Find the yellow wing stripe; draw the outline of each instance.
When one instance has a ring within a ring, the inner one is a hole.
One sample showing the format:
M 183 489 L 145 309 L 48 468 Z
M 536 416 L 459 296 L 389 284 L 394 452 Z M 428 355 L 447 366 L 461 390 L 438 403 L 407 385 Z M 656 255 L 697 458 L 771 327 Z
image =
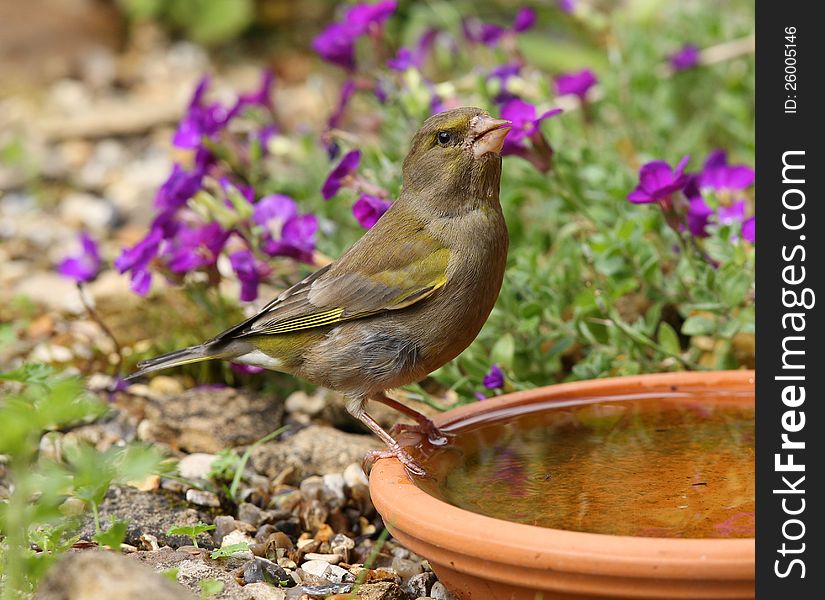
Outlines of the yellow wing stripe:
M 331 310 L 292 319 L 270 326 L 263 328 L 261 332 L 269 334 L 283 333 L 322 326 L 337 322 L 345 310 L 342 308 L 336 308 Z

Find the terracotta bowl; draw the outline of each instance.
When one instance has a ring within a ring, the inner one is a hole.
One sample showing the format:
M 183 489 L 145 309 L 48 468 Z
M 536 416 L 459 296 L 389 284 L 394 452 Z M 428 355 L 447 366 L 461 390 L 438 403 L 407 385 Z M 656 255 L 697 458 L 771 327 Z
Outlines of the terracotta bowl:
M 551 529 L 509 522 L 466 511 L 432 497 L 414 485 L 398 461 L 387 458 L 376 462 L 369 477 L 373 502 L 393 536 L 411 550 L 428 559 L 440 580 L 461 600 L 529 600 L 629 598 L 664 599 L 726 599 L 754 597 L 755 539 L 678 539 L 616 536 Z M 585 397 L 711 389 L 738 391 L 753 391 L 754 371 L 722 371 L 659 374 L 595 380 L 550 386 L 504 396 L 463 406 L 440 415 L 437 424 L 448 429 L 479 415 L 526 404 Z M 741 402 L 753 402 L 752 397 L 744 395 Z

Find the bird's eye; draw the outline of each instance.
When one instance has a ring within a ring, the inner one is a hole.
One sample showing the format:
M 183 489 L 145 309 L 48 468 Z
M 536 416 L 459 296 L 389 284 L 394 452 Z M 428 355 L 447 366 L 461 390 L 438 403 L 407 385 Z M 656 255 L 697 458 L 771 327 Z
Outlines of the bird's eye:
M 442 131 L 437 133 L 437 140 L 440 145 L 445 146 L 451 143 L 452 139 L 452 134 L 447 131 Z

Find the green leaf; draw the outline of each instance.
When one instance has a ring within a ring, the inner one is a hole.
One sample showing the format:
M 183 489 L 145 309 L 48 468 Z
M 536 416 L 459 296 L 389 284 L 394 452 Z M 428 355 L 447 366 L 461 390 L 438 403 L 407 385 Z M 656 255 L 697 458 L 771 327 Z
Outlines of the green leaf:
M 224 582 L 216 579 L 204 579 L 198 582 L 201 590 L 200 598 L 202 599 L 218 594 L 223 591 L 225 586 Z
M 177 582 L 177 576 L 180 570 L 180 567 L 173 567 L 160 572 L 162 576 L 173 582 Z
M 682 334 L 688 336 L 707 335 L 711 335 L 716 332 L 716 319 L 703 315 L 695 315 L 688 318 L 682 325 Z
M 658 331 L 658 344 L 667 352 L 674 355 L 678 355 L 681 351 L 678 334 L 676 332 L 667 322 L 661 322 Z
M 505 333 L 495 343 L 491 351 L 491 362 L 497 364 L 505 370 L 509 370 L 512 368 L 515 351 L 515 341 L 513 336 L 509 333 Z
M 241 552 L 248 551 L 250 547 L 249 543 L 243 542 L 240 543 L 232 544 L 212 551 L 210 555 L 212 559 L 228 558 L 236 553 Z
M 166 533 L 167 536 L 178 535 L 183 535 L 192 537 L 208 531 L 214 530 L 216 526 L 200 522 L 193 525 L 177 525 L 170 527 Z
M 116 520 L 114 516 L 111 519 L 111 523 L 108 529 L 93 536 L 93 540 L 102 546 L 109 546 L 112 550 L 120 551 L 120 547 L 125 537 L 128 525 L 128 521 Z

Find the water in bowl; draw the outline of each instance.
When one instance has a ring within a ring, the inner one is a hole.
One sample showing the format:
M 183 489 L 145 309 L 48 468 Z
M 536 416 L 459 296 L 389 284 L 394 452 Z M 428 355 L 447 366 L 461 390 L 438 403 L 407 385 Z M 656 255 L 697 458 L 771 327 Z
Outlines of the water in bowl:
M 754 412 L 752 395 L 703 392 L 581 400 L 512 409 L 457 426 L 452 444 L 422 457 L 432 478 L 418 482 L 427 492 L 463 509 L 505 520 L 549 528 L 617 535 L 682 538 L 738 538 L 754 536 Z

